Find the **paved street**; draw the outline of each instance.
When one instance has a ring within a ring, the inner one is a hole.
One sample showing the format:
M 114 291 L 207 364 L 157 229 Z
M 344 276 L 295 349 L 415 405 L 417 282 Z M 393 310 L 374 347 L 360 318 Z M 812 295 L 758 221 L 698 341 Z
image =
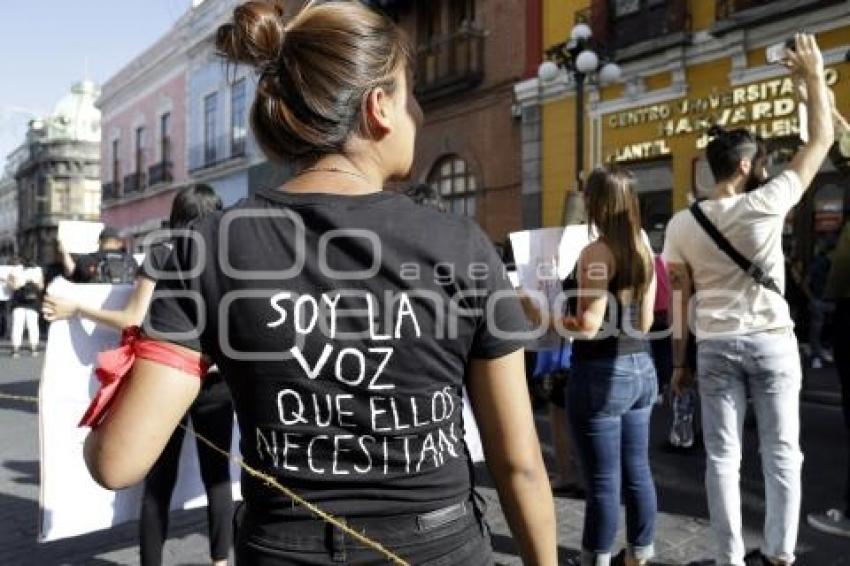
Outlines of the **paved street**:
M 29 403 L 0 399 L 0 564 L 28 565 L 81 564 L 96 565 L 137 564 L 136 525 L 126 525 L 109 531 L 43 545 L 36 543 L 38 480 L 38 436 L 36 408 Z M 673 453 L 664 448 L 664 425 L 670 415 L 662 408 L 655 415 L 652 463 L 659 493 L 658 551 L 657 564 L 683 564 L 692 560 L 709 558 L 711 541 L 707 525 L 707 512 L 702 483 L 703 455 L 697 448 L 687 454 Z M 803 441 L 806 454 L 804 512 L 838 504 L 843 488 L 841 484 L 845 455 L 840 451 L 841 415 L 837 407 L 805 403 L 803 409 Z M 203 510 L 174 515 L 172 535 L 166 546 L 166 564 L 208 564 Z M 750 458 L 743 471 L 742 486 L 748 546 L 758 545 L 762 507 L 760 467 L 753 457 L 757 454 L 753 428 L 749 428 L 746 452 Z M 817 566 L 850 565 L 850 541 L 821 535 L 803 524 L 799 544 L 799 564 Z M 11 395 L 35 395 L 42 358 L 11 359 L 4 356 L 0 359 L 0 393 Z M 583 503 L 559 498 L 557 502 L 560 553 L 562 557 L 573 556 L 580 542 Z M 482 490 L 491 503 L 489 512 L 498 564 L 520 564 L 490 483 L 482 472 Z M 548 428 L 542 418 L 539 422 L 549 461 Z

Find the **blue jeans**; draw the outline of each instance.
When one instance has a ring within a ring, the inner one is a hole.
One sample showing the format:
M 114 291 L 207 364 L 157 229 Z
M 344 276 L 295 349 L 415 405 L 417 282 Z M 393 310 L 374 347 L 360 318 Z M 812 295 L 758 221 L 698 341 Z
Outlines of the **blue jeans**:
M 703 431 L 707 455 L 706 480 L 710 517 L 716 540 L 718 565 L 743 566 L 745 549 L 742 534 L 740 471 L 743 426 L 749 390 L 756 413 L 766 498 L 763 553 L 772 559 L 793 563 L 801 501 L 801 471 L 803 458 L 799 445 L 800 424 L 799 397 L 801 386 L 801 367 L 796 337 L 790 329 L 721 339 L 702 340 L 698 346 L 698 381 L 702 405 Z
M 653 542 L 657 509 L 656 493 L 649 463 L 649 432 L 650 416 L 658 392 L 656 372 L 649 352 L 617 356 L 612 359 L 574 360 L 572 374 L 568 384 L 568 411 L 587 482 L 586 510 L 582 546 L 583 565 L 606 566 L 610 563 L 612 546 L 616 536 L 619 518 L 621 483 L 625 498 L 629 554 L 639 560 L 648 560 L 654 556 Z

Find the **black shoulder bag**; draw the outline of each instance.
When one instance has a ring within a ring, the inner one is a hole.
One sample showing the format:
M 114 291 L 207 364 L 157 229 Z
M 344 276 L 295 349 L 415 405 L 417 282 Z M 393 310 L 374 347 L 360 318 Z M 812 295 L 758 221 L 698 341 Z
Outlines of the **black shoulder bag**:
M 761 268 L 748 259 L 737 250 L 732 245 L 722 234 L 707 217 L 701 209 L 698 202 L 695 202 L 691 205 L 690 210 L 694 217 L 704 230 L 719 248 L 736 264 L 759 284 L 769 290 L 781 295 L 783 294 L 775 280 L 771 277 Z

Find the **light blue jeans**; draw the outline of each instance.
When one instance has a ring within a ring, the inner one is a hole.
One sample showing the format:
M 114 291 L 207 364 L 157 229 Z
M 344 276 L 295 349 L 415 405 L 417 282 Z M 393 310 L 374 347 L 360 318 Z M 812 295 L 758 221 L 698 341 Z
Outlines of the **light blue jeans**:
M 802 375 L 797 342 L 791 329 L 728 338 L 704 340 L 698 344 L 698 381 L 702 404 L 702 418 L 707 457 L 706 484 L 711 522 L 717 545 L 717 565 L 744 566 L 745 548 L 742 533 L 740 474 L 743 426 L 749 390 L 757 418 L 766 500 L 763 555 L 792 564 L 797 537 L 801 498 L 801 471 L 803 458 L 799 445 L 800 426 L 799 403 Z

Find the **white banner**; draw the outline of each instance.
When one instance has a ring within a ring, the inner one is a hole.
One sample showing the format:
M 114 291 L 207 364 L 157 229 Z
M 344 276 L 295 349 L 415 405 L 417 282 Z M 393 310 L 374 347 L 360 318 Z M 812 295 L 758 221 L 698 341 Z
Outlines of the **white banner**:
M 119 332 L 83 319 L 74 319 L 52 323 L 50 327 L 43 371 L 39 392 L 40 461 L 41 465 L 39 541 L 45 542 L 89 533 L 139 518 L 141 485 L 117 492 L 104 490 L 91 479 L 83 459 L 83 444 L 89 429 L 76 426 L 99 386 L 94 370 L 98 352 L 117 347 L 119 340 Z M 188 433 L 183 443 L 177 483 L 171 501 L 171 509 L 187 509 L 206 506 L 206 497 L 200 477 L 195 441 Z M 49 293 L 58 297 L 73 297 L 76 301 L 111 309 L 121 308 L 126 302 L 133 287 L 127 285 L 73 284 L 58 277 L 49 287 Z M 238 467 L 231 462 L 234 498 L 240 497 Z M 238 432 L 235 425 L 231 453 L 238 455 Z

